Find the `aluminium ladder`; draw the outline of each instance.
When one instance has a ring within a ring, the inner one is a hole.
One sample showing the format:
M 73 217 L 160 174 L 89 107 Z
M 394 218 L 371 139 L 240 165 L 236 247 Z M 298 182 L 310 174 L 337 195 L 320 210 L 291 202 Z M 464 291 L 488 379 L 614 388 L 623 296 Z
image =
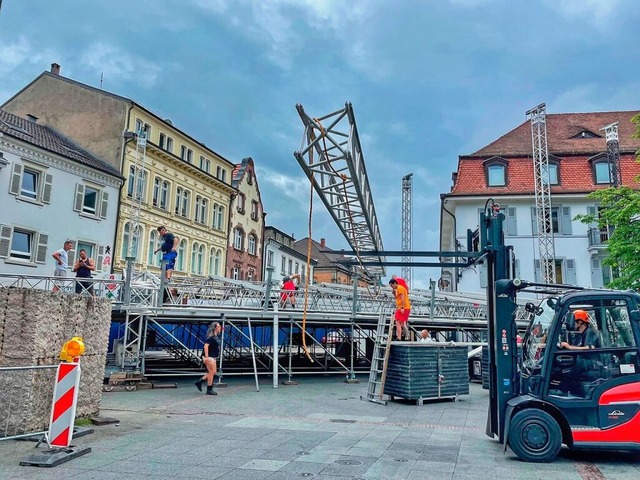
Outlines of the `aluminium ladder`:
M 392 314 L 389 324 L 388 332 L 386 329 L 387 318 L 385 314 L 381 313 L 377 324 L 376 335 L 371 364 L 370 374 L 366 396 L 360 396 L 361 400 L 365 400 L 376 403 L 387 405 L 387 402 L 383 398 L 387 367 L 393 330 L 394 326 L 394 319 Z

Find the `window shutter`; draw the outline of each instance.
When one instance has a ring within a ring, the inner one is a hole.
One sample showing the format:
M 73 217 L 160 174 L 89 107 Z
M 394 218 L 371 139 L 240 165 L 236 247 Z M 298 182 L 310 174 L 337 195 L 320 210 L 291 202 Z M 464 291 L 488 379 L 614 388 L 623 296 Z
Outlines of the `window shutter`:
M 592 286 L 592 287 L 597 288 L 601 288 L 604 286 L 603 279 L 601 264 L 600 260 L 597 256 L 591 259 Z
M 486 288 L 487 286 L 487 279 L 488 275 L 487 268 L 487 263 L 485 262 L 481 264 L 480 269 L 480 277 L 479 279 L 481 288 Z
M 46 261 L 47 257 L 46 257 L 48 241 L 48 235 L 40 233 L 37 238 L 36 264 L 37 263 L 43 264 L 47 262 Z
M 517 228 L 516 207 L 507 207 L 507 226 L 506 231 L 507 235 L 512 236 L 517 236 Z
M 104 219 L 107 217 L 108 205 L 109 196 L 108 192 L 107 192 L 103 190 L 101 193 L 101 202 L 100 217 Z
M 541 260 L 537 259 L 535 260 L 534 260 L 535 280 L 535 282 L 541 282 L 542 277 L 541 274 L 540 261 Z
M 23 171 L 23 166 L 18 163 L 14 163 L 13 166 L 12 175 L 9 192 L 14 195 L 19 195 L 21 190 L 21 179 Z
M 568 206 L 561 206 L 561 213 L 562 235 L 572 235 L 572 225 L 570 207 Z
M 52 187 L 52 175 L 50 174 L 45 174 L 44 179 L 44 184 L 42 200 L 43 203 L 50 203 Z
M 565 260 L 566 264 L 566 271 L 567 283 L 571 285 L 575 285 L 576 283 L 576 278 L 575 261 L 572 259 L 567 259 Z
M 538 232 L 537 229 L 537 212 L 535 207 L 531 207 L 531 220 L 532 234 L 535 238 Z
M 78 183 L 76 186 L 75 196 L 74 211 L 81 212 L 82 210 L 84 199 L 84 184 Z
M 68 267 L 72 267 L 75 262 L 76 247 L 76 243 L 77 242 L 70 240 L 72 244 L 72 248 L 68 251 Z
M 0 257 L 8 257 L 9 255 L 11 239 L 13 230 L 11 226 L 5 225 L 0 225 Z
M 95 261 L 96 272 L 102 272 L 102 267 L 104 259 L 105 246 L 103 245 L 98 245 L 97 248 L 97 255 Z

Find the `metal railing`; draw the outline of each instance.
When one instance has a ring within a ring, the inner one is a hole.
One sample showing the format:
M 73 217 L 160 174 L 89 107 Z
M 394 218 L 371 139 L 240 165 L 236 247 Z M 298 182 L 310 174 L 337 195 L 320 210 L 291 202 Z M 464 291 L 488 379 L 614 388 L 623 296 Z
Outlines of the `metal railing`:
M 588 243 L 589 247 L 598 246 L 605 246 L 609 239 L 609 233 L 608 229 L 592 228 L 588 230 Z

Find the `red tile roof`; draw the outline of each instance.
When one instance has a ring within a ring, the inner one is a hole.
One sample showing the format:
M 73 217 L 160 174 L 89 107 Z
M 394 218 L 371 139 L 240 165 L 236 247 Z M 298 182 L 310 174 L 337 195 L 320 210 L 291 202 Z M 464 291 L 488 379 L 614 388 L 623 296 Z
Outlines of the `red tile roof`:
M 635 159 L 636 151 L 640 150 L 640 139 L 632 138 L 636 131 L 636 125 L 630 119 L 639 112 L 634 112 L 615 112 L 547 114 L 547 139 L 549 155 L 559 160 L 559 184 L 551 188 L 551 193 L 586 193 L 609 185 L 595 185 L 592 167 L 589 159 L 606 151 L 606 142 L 601 128 L 613 122 L 619 122 L 620 166 L 624 185 L 637 185 L 634 179 L 640 172 L 640 166 Z M 534 185 L 531 138 L 531 128 L 528 120 L 498 139 L 473 154 L 459 157 L 458 170 L 454 174 L 454 184 L 449 195 L 487 195 L 534 194 Z M 487 187 L 484 162 L 495 155 L 508 160 L 507 175 L 507 185 L 502 187 Z M 585 131 L 601 136 L 593 138 L 572 138 Z

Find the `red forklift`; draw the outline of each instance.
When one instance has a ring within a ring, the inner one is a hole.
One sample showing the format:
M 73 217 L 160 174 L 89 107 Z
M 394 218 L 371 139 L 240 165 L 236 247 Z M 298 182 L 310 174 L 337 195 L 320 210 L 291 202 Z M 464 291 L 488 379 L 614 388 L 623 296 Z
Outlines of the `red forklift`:
M 634 291 L 588 290 L 566 285 L 546 285 L 513 279 L 509 247 L 505 246 L 502 231 L 503 214 L 494 212 L 480 217 L 485 233 L 482 242 L 488 274 L 488 326 L 490 402 L 486 433 L 510 448 L 520 459 L 531 462 L 550 462 L 556 457 L 563 444 L 572 449 L 640 450 L 640 295 Z M 528 303 L 529 322 L 523 341 L 521 359 L 517 353 L 516 293 L 527 291 L 548 296 L 540 304 Z M 572 292 L 558 294 L 562 290 Z

